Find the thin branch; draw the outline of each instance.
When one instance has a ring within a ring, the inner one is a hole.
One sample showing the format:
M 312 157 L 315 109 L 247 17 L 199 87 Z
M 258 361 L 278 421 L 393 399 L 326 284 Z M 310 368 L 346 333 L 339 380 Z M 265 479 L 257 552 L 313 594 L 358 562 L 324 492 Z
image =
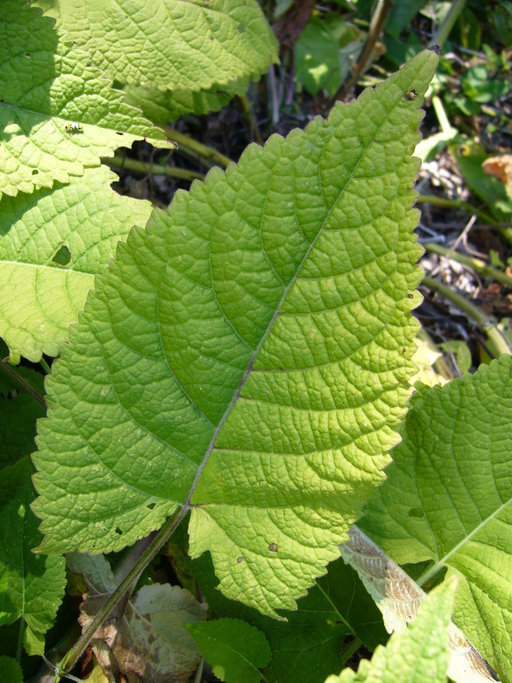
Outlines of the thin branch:
M 435 243 L 423 243 L 423 247 L 428 251 L 456 261 L 472 268 L 479 274 L 486 278 L 491 278 L 509 287 L 512 287 L 512 278 L 502 271 L 497 269 L 490 265 L 486 264 L 483 260 L 462 254 L 452 249 L 447 248 Z
M 9 365 L 6 359 L 2 359 L 0 362 L 0 370 L 10 377 L 13 381 L 29 394 L 45 408 L 46 408 L 45 398 L 37 392 L 29 383 L 16 372 L 13 367 Z
M 126 169 L 147 175 L 162 175 L 189 180 L 199 179 L 201 180 L 205 177 L 197 172 L 172 166 L 164 166 L 138 160 L 128 157 L 123 157 L 119 155 L 114 155 L 114 157 L 103 160 L 110 166 L 116 168 Z
M 417 199 L 417 203 L 421 204 L 425 203 L 446 208 L 457 208 L 474 214 L 485 223 L 491 225 L 495 223 L 494 218 L 489 214 L 482 210 L 475 207 L 467 202 L 456 199 L 449 199 L 427 194 L 420 194 Z
M 168 137 L 178 144 L 176 152 L 179 153 L 183 152 L 195 159 L 208 166 L 217 164 L 225 168 L 233 161 L 213 148 L 207 146 L 180 132 L 169 126 L 166 126 L 165 130 Z
M 357 82 L 359 78 L 365 70 L 373 52 L 376 43 L 382 31 L 387 16 L 393 5 L 393 0 L 378 0 L 376 9 L 372 16 L 366 41 L 355 65 L 354 66 L 352 75 L 348 81 L 342 85 L 331 101 L 331 107 L 336 100 L 342 100 L 350 90 Z

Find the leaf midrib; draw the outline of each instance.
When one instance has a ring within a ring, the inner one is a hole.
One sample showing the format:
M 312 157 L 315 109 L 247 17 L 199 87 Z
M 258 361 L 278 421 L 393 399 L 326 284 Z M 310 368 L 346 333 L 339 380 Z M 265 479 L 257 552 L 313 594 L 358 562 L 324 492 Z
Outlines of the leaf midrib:
M 190 502 L 197 487 L 201 476 L 214 449 L 218 436 L 238 399 L 245 384 L 253 368 L 254 363 L 274 324 L 291 289 L 295 284 L 305 264 L 309 258 L 333 211 L 342 196 L 347 190 L 357 170 L 373 144 L 377 135 L 383 126 L 387 123 L 390 116 L 397 106 L 398 100 L 386 114 L 382 121 L 376 129 L 370 141 L 366 146 L 353 168 L 351 173 L 328 210 L 317 233 L 311 242 L 287 287 L 284 291 L 274 313 L 249 361 L 243 376 L 213 435 L 204 457 L 199 467 L 186 500 L 183 506 L 183 511 L 190 509 Z M 319 188 L 322 186 L 321 178 L 318 177 Z M 320 159 L 317 168 L 317 174 L 320 167 Z

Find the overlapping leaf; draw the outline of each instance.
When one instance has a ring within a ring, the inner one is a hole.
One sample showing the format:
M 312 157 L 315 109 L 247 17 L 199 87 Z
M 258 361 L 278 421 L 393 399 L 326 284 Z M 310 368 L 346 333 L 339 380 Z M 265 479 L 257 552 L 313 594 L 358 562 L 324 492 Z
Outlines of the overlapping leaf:
M 277 42 L 256 0 L 154 0 L 150 3 L 142 3 L 132 0 L 60 0 L 57 5 L 47 0 L 38 0 L 38 4 L 58 20 L 78 45 L 83 46 L 95 64 L 115 80 L 125 83 L 168 90 L 195 91 L 210 89 L 214 84 L 222 86 L 241 78 L 262 74 L 277 58 Z
M 11 359 L 18 361 L 21 355 L 33 361 L 40 360 L 42 352 L 55 357 L 62 342 L 67 339 L 69 325 L 76 321 L 97 273 L 101 272 L 114 254 L 116 244 L 127 235 L 133 225 L 145 226 L 152 209 L 149 202 L 122 197 L 112 190 L 110 185 L 118 177 L 103 166 L 96 169 L 86 169 L 82 177 L 71 179 L 69 184 L 40 190 L 28 195 L 21 195 L 14 199 L 5 196 L 0 204 L 0 286 L 2 293 L 0 304 L 0 334 L 9 346 Z
M 146 231 L 134 231 L 98 284 L 49 383 L 50 419 L 40 424 L 36 506 L 46 537 L 42 547 L 55 552 L 77 548 L 95 552 L 120 548 L 149 532 L 192 494 L 191 554 L 210 549 L 223 592 L 271 614 L 277 608 L 294 608 L 295 600 L 339 553 L 338 548 L 362 505 L 382 478 L 388 449 L 398 441 L 395 431 L 405 410 L 416 326 L 409 312 L 420 299 L 413 291 L 421 276 L 415 262 L 420 252 L 411 233 L 417 219 L 411 187 L 418 163 L 410 157 L 418 138 L 421 99 L 437 62 L 436 54 L 426 51 L 374 91 L 368 90 L 349 106 L 337 105 L 326 122 L 320 118 L 284 139 L 273 136 L 262 149 L 253 145 L 225 174 L 212 170 L 204 183 L 194 183 L 189 193 L 178 193 L 168 213 L 156 214 Z
M 71 38 L 57 37 L 52 20 L 42 16 L 39 9 L 30 7 L 24 0 L 3 0 L 0 26 L 0 194 L 15 195 L 19 192 L 31 192 L 34 188 L 51 187 L 54 182 L 68 182 L 71 176 L 82 175 L 84 168 L 100 165 L 100 156 L 110 156 L 119 145 L 130 146 L 134 140 L 148 138 L 160 145 L 169 146 L 162 133 L 143 118 L 139 111 L 125 102 L 122 93 L 113 89 L 112 84 L 91 62 L 88 54 L 72 43 Z M 70 121 L 79 123 L 83 127 L 71 134 L 65 129 Z
M 435 589 L 422 606 L 419 613 L 405 632 L 393 634 L 386 647 L 379 646 L 375 652 L 371 661 L 362 660 L 357 673 L 350 669 L 346 669 L 338 676 L 330 676 L 325 683 L 396 683 L 396 681 L 407 681 L 411 683 L 443 683 L 447 682 L 448 654 L 448 629 L 454 600 L 455 586 L 452 581 Z
M 389 479 L 381 489 L 381 496 L 369 506 L 363 525 L 372 538 L 399 563 L 432 560 L 433 564 L 421 579 L 423 583 L 444 568 L 460 577 L 453 618 L 471 641 L 505 680 L 511 677 L 512 627 L 512 481 L 510 474 L 510 427 L 512 420 L 512 358 L 506 356 L 488 366 L 481 366 L 477 373 L 425 392 L 414 403 L 405 422 L 402 442 L 393 453 L 394 462 L 387 470 Z

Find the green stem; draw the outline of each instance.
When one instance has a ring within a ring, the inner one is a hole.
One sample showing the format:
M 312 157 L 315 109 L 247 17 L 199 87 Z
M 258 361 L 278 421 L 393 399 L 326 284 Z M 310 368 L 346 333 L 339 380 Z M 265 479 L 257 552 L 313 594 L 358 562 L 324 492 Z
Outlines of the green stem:
M 252 134 L 254 139 L 259 145 L 263 145 L 264 143 L 263 139 L 256 120 L 253 113 L 251 105 L 246 95 L 242 97 L 238 97 L 241 104 L 244 118 Z
M 341 652 L 342 663 L 342 667 L 344 667 L 348 661 L 359 649 L 363 644 L 362 640 L 357 637 L 355 637 L 353 641 Z
M 461 254 L 458 252 L 442 246 L 436 243 L 427 243 L 423 245 L 426 250 L 456 261 L 472 268 L 478 273 L 486 278 L 490 278 L 507 286 L 512 288 L 512 278 L 505 273 L 487 264 L 483 260 L 476 258 Z
M 123 157 L 119 155 L 113 155 L 115 156 L 104 160 L 110 166 L 117 168 L 126 169 L 147 175 L 163 175 L 188 180 L 201 179 L 205 178 L 202 174 L 189 170 L 171 166 L 163 166 L 148 162 L 141 161 L 128 157 Z
M 216 150 L 203 144 L 198 142 L 189 136 L 179 132 L 168 125 L 165 130 L 168 137 L 178 144 L 177 152 L 185 151 L 188 155 L 204 164 L 209 166 L 217 164 L 225 168 L 233 161 Z
M 442 132 L 448 136 L 452 136 L 458 132 L 450 123 L 442 102 L 438 95 L 433 95 L 432 100 L 432 105 L 436 114 Z
M 131 590 L 145 568 L 164 547 L 190 509 L 189 505 L 185 504 L 176 515 L 168 519 L 160 530 L 152 543 L 143 553 L 95 616 L 91 623 L 76 643 L 66 654 L 60 663 L 59 669 L 64 673 L 73 668 L 90 642 L 97 630 L 112 611 L 121 601 L 127 592 Z
M 0 363 L 0 370 L 10 377 L 10 378 L 44 407 L 46 408 L 46 404 L 44 398 L 24 379 L 9 365 L 4 358 Z
M 49 374 L 51 373 L 51 369 L 47 362 L 45 360 L 43 356 L 40 361 L 39 360 L 41 366 L 45 373 L 45 374 Z
M 431 46 L 436 45 L 442 47 L 449 35 L 454 25 L 465 5 L 465 0 L 453 0 L 451 7 L 440 26 L 435 32 L 430 43 Z
M 378 0 L 377 5 L 370 22 L 367 39 L 364 45 L 356 63 L 354 66 L 352 75 L 348 81 L 342 85 L 331 101 L 331 106 L 337 100 L 343 99 L 347 93 L 358 80 L 367 67 L 376 43 L 383 29 L 386 18 L 393 5 L 393 0 Z
M 512 355 L 512 349 L 497 327 L 496 322 L 493 318 L 483 313 L 480 309 L 449 287 L 432 278 L 424 276 L 422 284 L 437 292 L 450 301 L 458 308 L 477 324 L 477 326 L 487 337 L 493 352 L 497 357 L 503 354 Z
M 455 199 L 448 199 L 434 195 L 421 194 L 417 199 L 417 203 L 425 203 L 446 208 L 458 208 L 472 214 L 475 214 L 480 220 L 492 226 L 495 222 L 493 217 L 485 212 L 464 201 Z

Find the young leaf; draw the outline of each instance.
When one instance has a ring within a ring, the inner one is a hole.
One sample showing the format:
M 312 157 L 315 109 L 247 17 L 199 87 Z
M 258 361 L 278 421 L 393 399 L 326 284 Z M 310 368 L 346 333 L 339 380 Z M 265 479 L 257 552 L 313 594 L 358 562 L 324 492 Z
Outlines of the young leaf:
M 76 321 L 97 273 L 101 272 L 114 254 L 116 244 L 126 237 L 133 224 L 145 226 L 152 209 L 150 203 L 121 196 L 111 189 L 110 184 L 117 179 L 116 175 L 103 166 L 96 169 L 86 169 L 82 177 L 70 179 L 69 185 L 56 185 L 52 190 L 44 189 L 12 199 L 5 196 L 0 203 L 0 284 L 3 296 L 0 301 L 0 334 L 9 346 L 11 361 L 18 362 L 21 355 L 36 363 L 43 353 L 56 356 L 62 343 L 67 339 L 69 325 Z
M 29 457 L 25 456 L 13 465 L 2 467 L 0 481 L 0 527 L 3 532 L 0 538 L 0 624 L 9 624 L 22 619 L 25 647 L 29 654 L 42 654 L 44 650 L 44 635 L 52 625 L 64 592 L 65 582 L 65 565 L 63 557 L 35 555 L 32 550 L 40 541 L 41 536 L 37 529 L 38 522 L 29 507 L 34 495 L 30 478 L 33 470 Z
M 112 79 L 125 83 L 171 90 L 197 91 L 211 88 L 214 84 L 225 85 L 237 79 L 264 73 L 273 62 L 277 61 L 277 42 L 256 0 L 214 0 L 187 2 L 179 0 L 154 0 L 150 3 L 134 3 L 129 0 L 103 0 L 92 5 L 88 0 L 61 0 L 57 5 L 46 0 L 37 0 L 39 4 L 64 27 L 71 37 L 90 54 L 94 63 Z
M 453 618 L 473 644 L 505 679 L 511 677 L 512 627 L 512 589 L 510 579 L 512 568 L 512 480 L 510 476 L 510 425 L 512 421 L 512 357 L 506 356 L 488 366 L 481 366 L 477 373 L 425 392 L 414 402 L 405 422 L 402 443 L 393 451 L 394 461 L 387 471 L 389 480 L 382 486 L 380 499 L 369 504 L 362 527 L 381 547 L 400 563 L 433 560 L 433 564 L 419 581 L 425 583 L 443 568 L 460 577 Z
M 379 646 L 376 650 L 371 661 L 362 660 L 357 673 L 347 668 L 338 676 L 330 676 L 325 683 L 395 683 L 399 681 L 407 681 L 411 683 L 446 683 L 448 662 L 448 628 L 450 621 L 456 585 L 454 579 L 434 589 L 422 605 L 419 612 L 406 631 L 394 634 L 385 647 Z
M 0 133 L 0 198 L 3 193 L 14 196 L 19 192 L 31 192 L 34 188 L 51 187 L 54 182 L 68 182 L 71 176 L 81 175 L 86 167 L 100 165 L 100 156 L 111 156 L 117 147 L 130 145 L 136 140 L 147 138 L 162 146 L 169 146 L 162 132 L 142 117 L 139 111 L 125 102 L 122 93 L 113 89 L 112 84 L 90 61 L 89 56 L 73 44 L 69 36 L 59 41 L 51 19 L 43 17 L 40 11 L 19 0 L 3 0 L 0 21 Z M 71 133 L 65 130 L 70 121 L 81 125 Z
M 263 633 L 256 628 L 239 619 L 220 619 L 211 621 L 186 625 L 187 630 L 192 636 L 198 645 L 204 657 L 212 666 L 213 672 L 217 678 L 228 683 L 260 683 L 262 677 L 259 670 L 267 665 L 272 655 L 269 645 Z
M 412 232 L 417 219 L 412 189 L 418 162 L 410 156 L 418 139 L 421 100 L 438 61 L 434 52 L 427 50 L 375 90 L 366 90 L 351 106 L 337 105 L 327 121 L 316 118 L 305 131 L 293 131 L 286 139 L 274 135 L 262 149 L 254 145 L 224 173 L 214 168 L 203 183 L 193 183 L 190 193 L 178 193 L 167 213 L 157 212 L 145 232 L 134 230 L 107 272 L 101 276 L 48 384 L 49 419 L 40 423 L 36 506 L 46 537 L 41 547 L 52 552 L 80 549 L 97 552 L 122 548 L 156 527 L 182 502 L 193 508 L 190 526 L 192 556 L 210 549 L 224 593 L 268 613 L 295 606 L 295 601 L 335 557 L 362 505 L 380 482 L 408 398 L 416 324 L 409 312 L 420 300 L 413 292 L 422 275 L 415 263 L 420 252 Z

